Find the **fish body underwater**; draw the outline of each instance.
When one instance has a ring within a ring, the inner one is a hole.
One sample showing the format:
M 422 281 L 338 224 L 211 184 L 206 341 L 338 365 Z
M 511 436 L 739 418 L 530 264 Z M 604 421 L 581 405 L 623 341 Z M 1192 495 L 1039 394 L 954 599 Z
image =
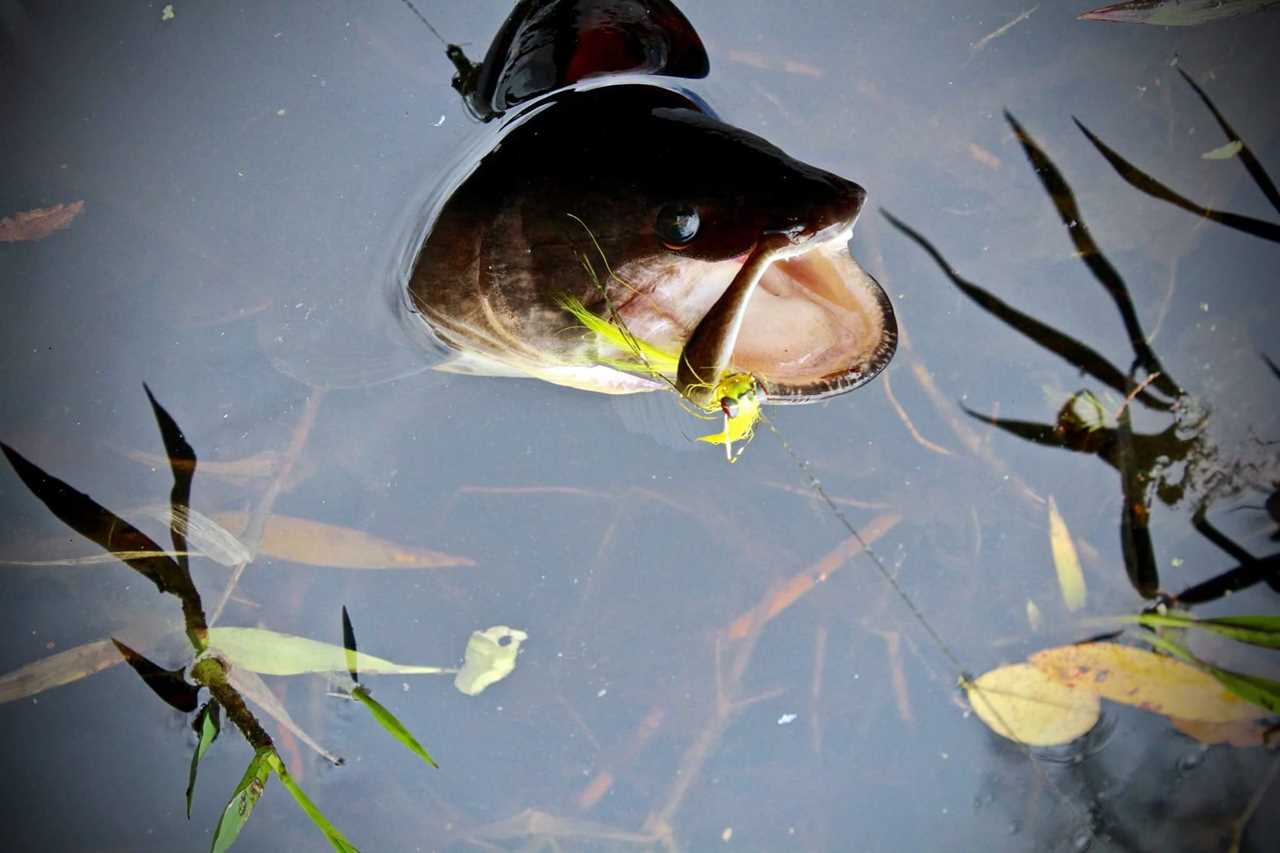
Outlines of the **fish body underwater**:
M 732 372 L 756 377 L 769 403 L 808 402 L 850 390 L 874 377 L 892 359 L 897 328 L 889 298 L 849 254 L 848 240 L 867 193 L 854 182 L 798 161 L 763 139 L 719 120 L 691 95 L 636 76 L 558 87 L 556 79 L 531 87 L 520 58 L 534 42 L 509 20 L 502 32 L 525 51 L 516 57 L 496 43 L 482 68 L 500 65 L 531 94 L 499 127 L 489 148 L 438 207 L 410 277 L 406 302 L 455 355 L 438 369 L 492 375 L 528 375 L 567 386 L 608 393 L 631 393 L 677 386 L 692 399 L 700 378 Z M 575 0 L 569 3 L 525 3 L 513 13 L 527 29 L 552 6 L 625 8 L 631 12 L 608 20 L 668 21 L 655 36 L 679 43 L 664 54 L 632 50 L 646 74 L 664 72 L 662 55 L 676 55 L 683 68 L 698 71 L 696 35 L 677 26 L 684 19 L 664 0 Z M 571 33 L 574 44 L 588 44 L 587 58 L 561 50 L 559 63 L 580 78 L 602 54 L 600 39 Z M 581 309 L 618 326 L 626 339 L 591 333 L 580 321 Z M 510 88 L 490 71 L 485 86 L 510 100 Z M 635 15 L 634 7 L 659 7 L 652 16 Z M 679 354 L 679 358 L 646 358 L 644 353 Z M 604 63 L 612 74 L 627 62 Z

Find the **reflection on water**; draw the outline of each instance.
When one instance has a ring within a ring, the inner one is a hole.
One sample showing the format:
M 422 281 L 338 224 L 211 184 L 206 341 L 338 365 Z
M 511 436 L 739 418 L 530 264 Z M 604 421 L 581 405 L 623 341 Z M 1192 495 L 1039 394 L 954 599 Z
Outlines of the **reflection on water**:
M 0 246 L 0 270 L 12 296 L 4 329 L 4 442 L 162 542 L 167 526 L 131 509 L 168 493 L 174 480 L 138 384 L 147 382 L 201 455 L 189 502 L 202 515 L 272 513 L 369 536 L 405 554 L 451 554 L 475 565 L 360 571 L 260 553 L 218 608 L 229 570 L 212 559 L 191 559 L 190 574 L 214 621 L 336 641 L 341 606 L 356 618 L 361 646 L 393 661 L 442 663 L 478 625 L 518 625 L 529 634 L 514 674 L 476 698 L 402 675 L 359 676 L 442 765 L 431 771 L 315 677 L 257 679 L 296 727 L 267 726 L 296 780 L 361 849 L 850 849 L 1167 849 L 1223 849 L 1251 807 L 1241 850 L 1271 850 L 1280 834 L 1272 756 L 1257 748 L 1202 745 L 1154 713 L 1110 703 L 1102 724 L 1060 762 L 996 737 L 965 711 L 956 680 L 1104 630 L 1083 620 L 1127 614 L 1172 596 L 1204 616 L 1275 613 L 1273 518 L 1277 472 L 1273 191 L 1257 177 L 1277 169 L 1279 117 L 1268 107 L 1280 13 L 1175 29 L 1076 22 L 1077 9 L 1043 7 L 986 41 L 1026 8 L 996 4 L 816 4 L 802 17 L 783 4 L 684 3 L 713 67 L 703 89 L 726 119 L 859 184 L 904 227 L 870 214 L 858 226 L 854 251 L 893 296 L 904 336 L 897 361 L 874 386 L 815 407 L 778 413 L 735 467 L 711 453 L 679 453 L 624 427 L 607 400 L 534 382 L 415 373 L 427 360 L 392 311 L 405 249 L 427 200 L 475 128 L 449 82 L 454 65 L 403 6 L 209 7 L 70 7 L 0 3 L 0 138 L 10 176 L 0 188 L 0 215 L 85 202 L 61 231 Z M 4 704 L 4 751 L 15 769 L 3 806 L 15 849 L 202 848 L 251 751 L 227 731 L 203 760 L 190 824 L 180 790 L 195 741 L 186 716 L 155 701 L 108 637 L 170 671 L 188 659 L 177 607 L 118 563 L 4 567 L 4 673 L 64 653 L 85 678 Z M 71 559 L 91 553 L 5 469 L 4 559 Z M 235 849 L 314 848 L 322 839 L 273 782 Z M 1088 587 L 1088 607 L 1071 614 L 1059 595 L 1045 518 L 1050 495 L 1070 528 Z M 424 12 L 450 42 L 485 45 L 510 5 L 492 0 Z M 1274 653 L 1188 633 L 1195 655 L 1235 670 L 1276 678 Z M 948 659 L 836 515 L 858 532 L 961 666 Z M 332 768 L 303 737 L 347 760 Z M 799 457 L 832 501 L 815 496 Z

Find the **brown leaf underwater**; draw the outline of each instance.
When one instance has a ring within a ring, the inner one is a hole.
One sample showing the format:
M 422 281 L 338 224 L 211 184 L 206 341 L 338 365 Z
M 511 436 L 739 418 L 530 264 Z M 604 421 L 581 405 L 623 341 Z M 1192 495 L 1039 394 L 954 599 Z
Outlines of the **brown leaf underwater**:
M 258 550 L 261 554 L 302 564 L 348 569 L 427 569 L 474 565 L 474 561 L 468 558 L 427 549 L 404 546 L 354 529 L 286 515 L 272 515 L 267 520 Z M 247 512 L 216 514 L 213 519 L 238 536 L 248 524 Z
M 0 242 L 38 241 L 45 238 L 57 231 L 66 228 L 83 210 L 86 203 L 82 200 L 74 202 L 20 212 L 0 220 Z

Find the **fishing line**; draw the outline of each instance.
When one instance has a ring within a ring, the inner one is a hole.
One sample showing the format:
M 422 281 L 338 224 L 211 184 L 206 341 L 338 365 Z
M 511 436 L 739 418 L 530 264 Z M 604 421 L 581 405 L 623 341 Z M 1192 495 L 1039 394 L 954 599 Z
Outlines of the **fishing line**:
M 778 439 L 784 450 L 807 480 L 810 487 L 822 500 L 829 510 L 854 539 L 871 560 L 878 572 L 959 675 L 959 684 L 972 687 L 983 700 L 994 717 L 1009 734 L 1030 762 L 1040 777 L 1083 823 L 1091 839 L 1096 838 L 1091 814 L 1066 795 L 1037 759 L 1030 745 L 1021 740 L 995 704 L 987 698 L 985 689 L 978 686 L 951 646 L 942 637 L 873 548 L 861 535 L 834 501 L 820 481 L 811 471 L 811 464 L 799 454 L 768 416 L 761 413 L 760 417 Z
M 822 500 L 829 510 L 869 557 L 880 575 L 941 652 L 958 675 L 959 684 L 972 687 L 987 705 L 993 716 L 1013 738 L 1041 777 L 1062 801 L 1082 820 L 1091 840 L 1096 837 L 1091 816 L 1063 792 L 1040 764 L 1030 746 L 1019 738 L 996 706 L 987 699 L 985 690 L 978 686 L 957 655 L 890 571 L 882 559 L 863 538 L 812 472 L 810 463 L 800 455 L 768 416 L 761 412 L 759 416 L 778 439 L 787 455 L 807 479 L 810 487 Z M 612 303 L 606 288 L 597 275 L 588 257 L 584 253 L 581 257 L 584 268 L 602 294 L 611 320 L 617 325 L 641 362 L 654 375 L 664 380 L 676 395 L 682 408 L 688 411 L 689 403 L 672 382 L 650 365 L 638 342 Z M 600 257 L 608 276 L 634 292 L 635 288 L 616 274 L 591 230 L 581 218 L 568 212 L 568 217 L 576 221 L 586 232 Z M 451 53 L 456 47 L 448 42 L 410 0 L 400 0 L 404 4 Z M 706 418 L 702 412 L 695 415 Z
M 402 2 L 429 30 L 446 48 L 453 47 L 442 36 L 430 22 L 422 14 L 410 0 L 402 0 Z

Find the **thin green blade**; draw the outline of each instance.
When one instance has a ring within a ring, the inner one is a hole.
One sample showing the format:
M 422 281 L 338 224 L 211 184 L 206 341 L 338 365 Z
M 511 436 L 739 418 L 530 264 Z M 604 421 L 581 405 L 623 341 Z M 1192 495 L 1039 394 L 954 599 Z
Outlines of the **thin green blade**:
M 352 692 L 352 697 L 367 707 L 375 720 L 395 738 L 435 769 L 439 767 L 436 761 L 393 714 L 370 696 L 366 689 L 362 687 L 356 687 Z
M 198 736 L 197 744 L 192 756 L 186 793 L 187 818 L 190 819 L 194 790 L 199 762 L 220 732 L 220 706 L 216 701 L 211 699 L 200 709 L 193 724 Z
M 271 749 L 258 750 L 250 763 L 243 777 L 236 787 L 215 829 L 211 853 L 222 853 L 232 846 L 251 814 L 264 789 L 271 770 L 267 757 L 274 754 Z
M 359 853 L 358 849 L 331 823 L 292 778 L 278 754 L 269 750 L 266 754 L 266 762 L 303 811 L 324 834 L 333 848 L 341 853 Z

